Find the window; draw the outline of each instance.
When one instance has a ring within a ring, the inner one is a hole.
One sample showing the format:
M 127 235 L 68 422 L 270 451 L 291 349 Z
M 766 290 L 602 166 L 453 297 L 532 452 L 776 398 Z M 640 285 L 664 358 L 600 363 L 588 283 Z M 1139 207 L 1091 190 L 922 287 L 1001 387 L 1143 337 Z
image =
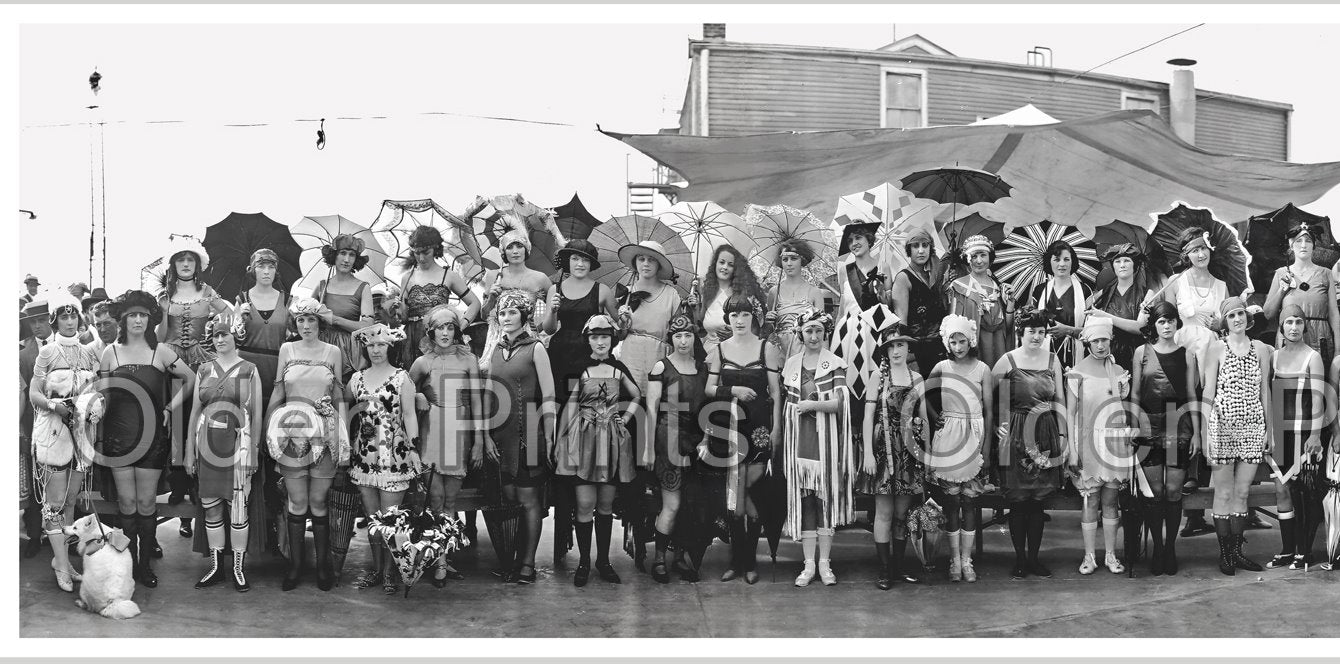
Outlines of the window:
M 1160 113 L 1160 105 L 1157 97 L 1147 95 L 1130 93 L 1122 91 L 1122 110 L 1151 110 L 1156 113 Z
M 886 128 L 913 128 L 926 126 L 926 97 L 925 72 L 916 71 L 886 70 L 882 73 L 884 77 L 882 90 L 883 108 L 882 126 Z

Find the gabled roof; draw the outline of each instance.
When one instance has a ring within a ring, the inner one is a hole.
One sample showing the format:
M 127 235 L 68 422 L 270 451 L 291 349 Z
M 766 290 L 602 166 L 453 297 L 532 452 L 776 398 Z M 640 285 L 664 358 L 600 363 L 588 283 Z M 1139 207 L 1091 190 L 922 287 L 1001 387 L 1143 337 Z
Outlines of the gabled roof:
M 956 57 L 953 53 L 918 34 L 914 34 L 876 49 L 880 51 L 918 53 L 929 55 Z

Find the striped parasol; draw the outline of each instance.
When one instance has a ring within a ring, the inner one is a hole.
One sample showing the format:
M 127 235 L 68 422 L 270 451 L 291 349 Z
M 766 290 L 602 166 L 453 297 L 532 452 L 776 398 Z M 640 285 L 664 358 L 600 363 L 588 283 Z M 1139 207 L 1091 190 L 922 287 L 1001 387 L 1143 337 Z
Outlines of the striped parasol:
M 1095 283 L 1099 268 L 1099 262 L 1093 242 L 1084 236 L 1078 228 L 1059 225 L 1046 219 L 1035 224 L 1013 229 L 997 247 L 993 271 L 999 280 L 1010 285 L 1016 295 L 1026 295 L 1035 285 L 1045 282 L 1048 273 L 1044 270 L 1044 253 L 1048 246 L 1060 239 L 1073 246 L 1080 263 L 1074 267 L 1074 274 L 1091 286 Z

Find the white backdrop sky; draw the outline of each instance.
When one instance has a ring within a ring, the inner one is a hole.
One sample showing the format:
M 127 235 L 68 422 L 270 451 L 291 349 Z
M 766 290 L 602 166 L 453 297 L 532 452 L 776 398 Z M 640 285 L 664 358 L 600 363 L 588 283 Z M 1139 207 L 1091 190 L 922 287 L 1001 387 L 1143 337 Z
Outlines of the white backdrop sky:
M 383 200 L 431 197 L 457 212 L 477 196 L 521 192 L 540 205 L 559 206 L 576 191 L 599 218 L 625 213 L 626 160 L 636 181 L 648 177 L 650 161 L 595 131 L 595 125 L 622 132 L 651 132 L 676 125 L 688 73 L 687 40 L 701 36 L 702 11 L 682 11 L 680 23 L 473 25 L 431 24 L 379 25 L 24 25 L 19 27 L 19 206 L 37 212 L 37 221 L 20 221 L 19 274 L 35 272 L 48 287 L 86 280 L 90 198 L 90 116 L 105 120 L 108 290 L 115 293 L 138 284 L 139 267 L 161 254 L 168 232 L 198 233 L 230 212 L 262 212 L 284 224 L 306 215 L 341 214 L 359 223 L 370 224 Z M 1340 134 L 1332 124 L 1339 94 L 1325 79 L 1340 38 L 1340 24 L 1302 21 L 1288 25 L 1212 23 L 1098 69 L 1103 73 L 1161 81 L 1171 78 L 1170 57 L 1194 57 L 1198 88 L 1293 103 L 1292 162 L 1340 161 Z M 916 32 L 963 57 L 1019 62 L 1034 45 L 1052 48 L 1055 66 L 1082 71 L 1201 21 L 1193 20 L 1136 25 L 1104 24 L 1113 14 L 1095 14 L 1088 25 L 894 23 L 871 7 L 871 20 L 848 24 L 769 25 L 726 20 L 729 40 L 874 48 Z M 1340 219 L 1340 196 L 1334 194 L 1307 208 Z M 424 113 L 511 117 L 572 125 L 553 126 Z M 294 122 L 325 117 L 329 146 L 315 150 L 316 122 Z M 104 76 L 102 93 L 94 98 L 86 81 L 95 66 Z M 44 248 L 69 245 L 68 261 L 54 262 Z M 1130 20 L 1159 19 L 1143 7 Z

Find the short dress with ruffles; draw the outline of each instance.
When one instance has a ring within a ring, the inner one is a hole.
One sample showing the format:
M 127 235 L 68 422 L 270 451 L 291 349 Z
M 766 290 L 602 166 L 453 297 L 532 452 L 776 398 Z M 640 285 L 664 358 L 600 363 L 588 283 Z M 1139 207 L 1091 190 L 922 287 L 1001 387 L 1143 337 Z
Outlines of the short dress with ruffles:
M 421 473 L 420 457 L 405 429 L 402 401 L 402 390 L 409 379 L 408 372 L 398 368 L 390 377 L 377 386 L 367 384 L 365 371 L 355 372 L 350 380 L 356 402 L 367 406 L 353 417 L 354 440 L 352 444 L 349 478 L 355 485 L 390 492 L 402 492 L 408 489 L 410 481 Z
M 337 352 L 335 347 L 327 345 L 325 356 L 318 360 L 291 358 L 279 369 L 276 384 L 283 383 L 285 391 L 285 403 L 279 407 L 302 410 L 287 424 L 296 428 L 292 433 L 284 432 L 269 442 L 271 454 L 285 477 L 292 478 L 312 477 L 318 479 L 331 479 L 335 477 L 338 456 L 349 451 L 340 447 L 347 444 L 347 435 L 341 435 L 343 429 L 330 395 L 338 392 L 340 381 L 334 357 Z M 269 428 L 282 430 L 283 420 L 279 425 L 271 424 Z M 281 410 L 277 409 L 270 417 L 280 417 Z M 309 433 L 314 435 L 303 435 L 297 432 Z
M 1127 419 L 1122 398 L 1118 391 L 1116 374 L 1123 371 L 1112 357 L 1105 367 L 1109 373 L 1105 376 L 1094 376 L 1073 370 L 1067 374 L 1071 391 L 1078 395 L 1078 438 L 1075 442 L 1079 453 L 1079 477 L 1075 484 L 1082 495 L 1089 495 L 1102 488 L 1118 488 L 1131 478 L 1133 448 L 1127 444 L 1129 438 L 1122 435 Z
M 1207 458 L 1211 464 L 1225 464 L 1237 462 L 1260 463 L 1264 461 L 1265 445 L 1265 414 L 1260 392 L 1263 378 L 1261 365 L 1253 344 L 1244 355 L 1236 355 L 1226 341 L 1221 341 L 1223 347 L 1218 372 L 1213 406 L 1208 419 Z
M 574 476 L 579 483 L 598 484 L 618 484 L 632 482 L 636 472 L 632 438 L 626 426 L 618 418 L 623 412 L 620 404 L 623 380 L 629 376 L 622 364 L 613 360 L 593 361 L 582 374 L 578 391 L 573 394 L 563 416 L 564 426 L 558 438 L 555 454 L 557 475 Z M 592 370 L 603 366 L 613 368 L 613 375 L 595 377 L 588 375 Z
M 924 443 L 921 439 L 921 428 L 912 423 L 918 416 L 921 399 L 918 395 L 922 380 L 920 376 L 908 369 L 911 385 L 892 385 L 887 377 L 880 377 L 878 385 L 878 399 L 873 402 L 877 407 L 875 427 L 877 434 L 872 449 L 877 468 L 873 474 L 858 471 L 854 489 L 856 493 L 875 495 L 917 495 L 923 493 L 926 470 L 921 458 L 925 455 Z
M 944 425 L 935 433 L 925 465 L 930 475 L 947 495 L 962 495 L 972 499 L 989 490 L 983 453 L 984 439 L 984 417 L 981 397 L 976 390 L 988 367 L 980 360 L 966 372 L 960 370 L 953 360 L 942 360 L 932 372 L 940 374 L 941 416 Z M 946 383 L 946 376 L 956 376 Z
M 1060 370 L 1058 358 L 1051 354 L 1046 369 L 1026 369 L 1018 367 L 1012 356 L 1007 355 L 1010 367 L 1001 382 L 1001 388 L 1009 391 L 1010 414 L 1008 440 L 997 461 L 1001 466 L 1001 480 L 1007 501 L 1016 502 L 1033 499 L 1042 500 L 1057 491 L 1061 484 L 1061 466 L 1065 457 L 1059 441 L 1059 428 L 1055 408 L 1058 397 L 1055 387 L 1056 372 Z

